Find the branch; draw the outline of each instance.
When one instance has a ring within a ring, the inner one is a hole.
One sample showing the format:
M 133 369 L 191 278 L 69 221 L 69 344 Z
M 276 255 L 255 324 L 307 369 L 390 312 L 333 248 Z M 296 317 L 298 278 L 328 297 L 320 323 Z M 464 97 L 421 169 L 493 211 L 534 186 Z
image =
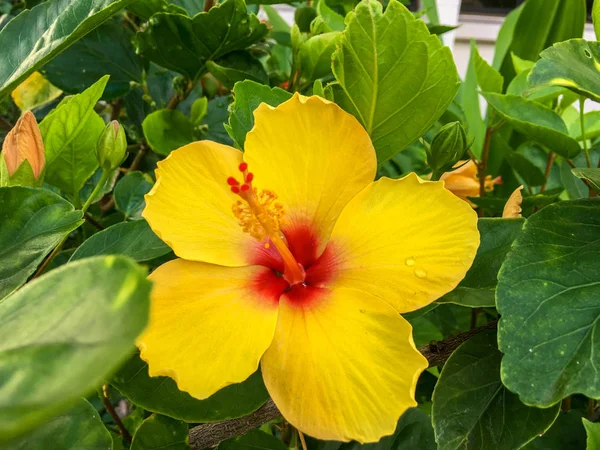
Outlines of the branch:
M 219 422 L 203 424 L 190 429 L 190 437 L 189 442 L 192 450 L 201 450 L 216 446 L 224 440 L 243 434 L 281 416 L 273 401 L 269 399 L 266 404 L 250 415 L 241 418 Z M 418 349 L 427 359 L 430 367 L 442 365 L 458 347 L 473 336 L 481 332 L 497 328 L 497 321 L 492 321 L 487 324 L 477 328 L 440 341 L 435 341 Z

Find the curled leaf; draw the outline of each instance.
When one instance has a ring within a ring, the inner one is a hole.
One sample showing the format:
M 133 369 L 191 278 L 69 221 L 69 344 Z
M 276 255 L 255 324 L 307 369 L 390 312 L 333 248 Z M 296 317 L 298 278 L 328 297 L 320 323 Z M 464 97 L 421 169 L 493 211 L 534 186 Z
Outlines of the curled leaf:
M 502 218 L 516 218 L 521 217 L 522 208 L 521 207 L 523 200 L 522 193 L 523 185 L 521 185 L 513 192 L 507 201 L 503 211 Z

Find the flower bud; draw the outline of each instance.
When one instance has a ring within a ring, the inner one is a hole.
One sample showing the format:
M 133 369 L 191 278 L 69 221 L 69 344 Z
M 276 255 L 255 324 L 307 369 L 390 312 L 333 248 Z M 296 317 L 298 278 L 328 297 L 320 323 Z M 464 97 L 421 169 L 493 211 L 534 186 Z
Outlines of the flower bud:
M 480 181 L 478 175 L 478 166 L 472 161 L 460 161 L 455 164 L 455 169 L 445 173 L 438 179 L 445 182 L 445 188 L 450 191 L 458 197 L 468 202 L 473 206 L 477 206 L 469 200 L 469 197 L 480 197 Z M 484 187 L 486 192 L 490 192 L 494 189 L 494 185 L 502 182 L 501 177 L 497 177 L 493 179 L 489 174 L 484 181 Z
M 112 120 L 105 128 L 99 138 L 97 144 L 97 158 L 101 168 L 108 171 L 117 169 L 121 164 L 125 158 L 127 143 L 125 132 L 124 130 L 116 120 Z
M 457 161 L 459 161 L 470 146 L 464 129 L 459 122 L 454 122 L 445 124 L 433 138 L 430 148 L 426 149 L 428 162 L 434 173 L 440 173 L 452 168 Z
M 26 186 L 41 186 L 43 179 L 43 174 L 45 166 L 45 158 L 44 147 L 40 131 L 34 114 L 28 111 L 21 116 L 12 130 L 6 135 L 2 148 L 0 167 L 0 186 L 13 186 L 17 185 Z

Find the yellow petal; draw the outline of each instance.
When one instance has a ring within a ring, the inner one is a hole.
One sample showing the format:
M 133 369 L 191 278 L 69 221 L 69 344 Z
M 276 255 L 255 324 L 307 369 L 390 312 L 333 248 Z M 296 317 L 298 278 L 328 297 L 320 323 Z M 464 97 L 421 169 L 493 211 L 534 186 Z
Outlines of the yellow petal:
M 443 183 L 423 181 L 413 173 L 400 180 L 381 179 L 367 187 L 350 202 L 340 216 L 333 231 L 330 243 L 322 259 L 312 269 L 330 273 L 331 282 L 329 286 L 340 286 L 353 288 L 372 294 L 389 303 L 400 313 L 409 312 L 425 306 L 453 289 L 465 275 L 472 263 L 479 244 L 476 214 L 469 205 L 453 195 L 443 187 Z
M 297 94 L 289 100 L 274 108 L 263 103 L 254 111 L 255 127 L 247 134 L 244 158 L 254 176 L 254 184 L 260 188 L 274 191 L 284 206 L 287 214 L 288 226 L 283 229 L 284 233 L 295 229 L 304 228 L 314 234 L 311 240 L 314 253 L 320 254 L 324 248 L 334 223 L 345 204 L 374 178 L 376 171 L 376 155 L 368 134 L 355 118 L 334 104 L 318 97 L 304 97 Z
M 421 371 L 427 367 L 427 361 L 415 348 L 412 338 L 410 324 L 387 304 L 367 294 L 344 288 L 330 291 L 323 289 L 308 293 L 316 298 L 302 299 L 288 293 L 281 298 L 279 317 L 273 342 L 264 355 L 261 364 L 264 381 L 273 400 L 286 419 L 301 431 L 319 439 L 344 441 L 375 442 L 383 436 L 393 433 L 399 416 L 408 408 L 416 405 L 414 398 L 415 386 Z
M 523 188 L 522 184 L 512 193 L 504 207 L 502 217 L 505 218 L 516 218 L 521 217 L 522 210 L 521 205 L 523 201 L 523 197 L 521 192 Z
M 169 376 L 177 382 L 179 389 L 199 399 L 206 398 L 225 386 L 243 381 L 257 369 L 261 356 L 272 341 L 277 319 L 277 300 L 285 287 L 279 288 L 277 282 L 282 279 L 268 269 L 256 265 L 236 268 L 225 267 L 177 259 L 164 264 L 149 276 L 154 285 L 152 293 L 149 325 L 137 342 L 141 352 L 141 358 L 148 363 L 150 376 Z
M 228 266 L 239 266 L 248 264 L 249 260 L 248 252 L 256 243 L 249 234 L 244 233 L 232 211 L 232 206 L 239 198 L 230 191 L 227 181 L 228 176 L 239 174 L 238 167 L 242 160 L 242 153 L 231 147 L 208 141 L 200 141 L 185 146 L 172 152 L 164 161 L 159 162 L 156 172 L 157 181 L 151 192 L 146 195 L 146 206 L 143 215 L 157 235 L 170 246 L 178 256 L 190 260 L 205 262 Z

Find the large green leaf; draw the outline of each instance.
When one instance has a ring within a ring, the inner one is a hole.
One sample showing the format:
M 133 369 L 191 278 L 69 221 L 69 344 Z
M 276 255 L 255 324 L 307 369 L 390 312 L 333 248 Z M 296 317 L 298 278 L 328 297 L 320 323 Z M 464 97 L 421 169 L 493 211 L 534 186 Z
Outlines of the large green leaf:
M 582 393 L 593 398 L 600 398 L 600 356 L 596 349 L 600 331 L 597 326 L 600 316 L 600 199 L 583 199 L 554 204 L 542 209 L 527 220 L 521 233 L 517 238 L 498 276 L 497 307 L 502 316 L 499 325 L 499 348 L 505 355 L 502 362 L 502 377 L 504 384 L 527 404 L 547 407 L 574 393 Z
M 0 445 L 0 450 L 48 450 L 52 449 L 61 450 L 109 450 L 113 448 L 112 438 L 95 408 L 87 400 L 81 399 L 70 410 L 48 420 L 39 427 L 21 438 L 10 442 L 6 445 Z
M 572 409 L 567 413 L 560 413 L 558 417 L 552 426 L 548 431 L 525 446 L 523 450 L 556 450 L 579 449 L 583 450 L 586 444 L 586 436 L 585 429 L 582 423 L 582 413 L 576 410 Z
M 93 235 L 89 238 L 79 247 L 75 251 L 69 261 L 74 261 L 85 258 L 101 255 L 125 255 L 139 262 L 146 261 L 162 256 L 170 252 L 171 249 L 161 240 L 155 235 L 145 220 L 130 222 L 124 222 L 113 225 Z
M 30 283 L 0 303 L 0 372 L 3 382 L 0 386 L 0 441 L 11 439 L 42 423 L 50 417 L 70 407 L 78 397 L 88 394 L 116 370 L 133 350 L 135 340 L 145 327 L 148 319 L 150 284 L 144 271 L 127 258 L 115 256 L 106 256 L 79 261 L 54 270 Z
M 495 291 L 497 283 L 497 274 L 513 242 L 520 232 L 523 225 L 524 219 L 513 219 L 483 218 L 478 220 L 478 227 L 480 234 L 480 244 L 474 262 L 464 278 L 455 289 L 440 299 L 438 303 L 453 303 L 469 307 L 476 307 L 495 306 Z
M 0 58 L 2 62 L 0 66 L 0 97 L 14 89 L 18 84 L 61 52 L 105 21 L 116 12 L 129 4 L 133 0 L 55 0 L 42 3 L 30 10 L 25 10 L 3 28 L 0 32 Z
M 166 449 L 173 450 L 189 450 L 190 447 L 188 442 L 189 438 L 188 426 L 186 423 L 164 416 L 154 414 L 142 422 L 142 423 L 134 434 L 131 446 L 131 450 L 162 450 Z
M 125 218 L 131 220 L 140 220 L 145 206 L 145 200 L 144 196 L 151 190 L 153 183 L 151 178 L 141 172 L 136 171 L 128 173 L 118 181 L 114 189 L 113 197 L 115 201 L 115 207 L 124 214 Z
M 502 95 L 489 92 L 482 94 L 488 103 L 493 108 L 518 131 L 522 133 L 560 155 L 569 158 L 576 156 L 581 150 L 579 143 L 568 135 L 568 129 L 561 117 L 552 110 L 531 100 L 515 95 Z
M 300 75 L 305 83 L 310 83 L 331 73 L 331 60 L 332 56 L 340 37 L 340 33 L 335 31 L 311 37 L 300 45 L 298 53 Z M 324 0 L 319 1 L 324 4 Z
M 588 181 L 596 191 L 598 193 L 600 193 L 600 168 L 575 168 L 577 169 L 572 169 L 572 173 L 577 177 Z
M 583 418 L 583 424 L 586 430 L 587 438 L 587 443 L 586 450 L 600 450 L 600 423 L 595 423 Z
M 180 14 L 170 13 L 158 13 L 152 16 L 147 29 L 137 34 L 135 43 L 144 56 L 164 67 L 186 75 L 191 79 L 196 79 L 206 71 L 206 62 L 210 60 L 214 61 L 228 53 L 237 50 L 242 50 L 264 37 L 267 33 L 267 25 L 260 23 L 255 14 L 249 14 L 243 0 L 227 0 L 223 3 L 213 8 L 208 12 L 196 14 L 193 18 Z
M 131 40 L 134 34 L 128 28 L 124 27 L 121 20 L 114 19 L 100 26 L 44 66 L 42 71 L 47 79 L 54 85 L 66 92 L 72 94 L 81 92 L 107 73 L 111 77 L 101 98 L 110 99 L 122 96 L 129 92 L 131 82 L 142 82 L 142 59 L 135 53 Z
M 111 380 L 111 384 L 134 403 L 147 410 L 189 422 L 210 422 L 240 417 L 255 411 L 267 401 L 268 395 L 259 370 L 244 382 L 226 387 L 204 400 L 199 400 L 192 397 L 187 393 L 179 390 L 175 381 L 167 377 L 149 377 L 147 364 L 135 355 L 119 370 Z
M 529 82 L 533 85 L 545 85 L 566 87 L 571 89 L 579 94 L 600 102 L 600 43 L 587 41 L 582 39 L 574 39 L 558 43 L 542 52 L 541 58 L 535 65 L 529 75 Z
M 188 117 L 180 111 L 167 109 L 163 109 L 153 112 L 146 117 L 142 124 L 144 135 L 149 145 L 153 151 L 161 155 L 168 155 L 171 151 L 190 143 L 194 140 L 193 129 L 192 123 Z
M 505 18 L 496 39 L 494 57 L 492 66 L 497 70 L 500 70 L 504 60 L 507 55 L 511 56 L 509 52 L 514 37 L 514 33 L 518 20 L 523 9 L 522 5 L 512 10 Z
M 215 61 L 207 61 L 207 67 L 214 77 L 218 79 L 226 88 L 232 89 L 236 82 L 248 79 L 263 84 L 268 84 L 268 76 L 261 62 L 256 59 L 246 51 L 234 51 Z
M 379 163 L 384 162 L 422 136 L 443 113 L 456 95 L 459 86 L 458 77 L 451 52 L 448 48 L 443 46 L 438 37 L 430 34 L 424 22 L 416 19 L 398 0 L 391 0 L 383 14 L 381 3 L 375 0 L 363 0 L 347 18 L 347 27 L 333 56 L 333 71 L 338 83 L 332 86 L 336 102 L 360 121 L 370 135 L 377 153 Z
M 480 86 L 482 91 L 487 92 L 502 93 L 504 82 L 502 75 L 487 62 L 479 53 L 476 45 L 473 42 L 472 46 L 472 50 L 474 53 L 474 57 L 475 71 L 478 85 Z
M 512 63 L 511 52 L 523 60 L 537 61 L 541 52 L 555 43 L 573 38 L 578 38 L 582 37 L 586 19 L 586 0 L 527 0 L 522 7 L 515 24 L 510 45 L 507 50 L 500 70 L 507 84 L 516 74 Z
M 464 81 L 461 85 L 457 96 L 457 100 L 462 108 L 466 117 L 466 127 L 469 140 L 473 142 L 472 151 L 476 156 L 480 157 L 482 153 L 484 140 L 486 131 L 486 124 L 482 118 L 476 69 L 476 62 L 478 53 L 475 41 L 472 39 L 470 57 Z
M 234 90 L 234 101 L 230 106 L 229 124 L 224 126 L 227 132 L 239 148 L 243 149 L 247 132 L 251 130 L 254 125 L 254 120 L 253 111 L 263 102 L 271 106 L 276 106 L 291 98 L 292 94 L 277 87 L 272 88 L 247 80 L 242 82 L 236 83 Z
M 46 172 L 45 181 L 71 195 L 75 197 L 88 178 L 90 178 L 98 167 L 98 163 L 96 155 L 96 143 L 105 126 L 104 122 L 94 111 L 94 106 L 101 97 L 109 77 L 105 76 L 83 92 L 64 101 L 40 122 L 40 129 L 45 146 L 46 158 Z
M 218 450 L 254 450 L 258 449 L 263 450 L 287 450 L 287 446 L 283 442 L 272 435 L 259 430 L 253 430 L 243 435 L 223 441 L 218 447 Z
M 600 39 L 600 2 L 596 0 L 594 0 L 592 12 L 593 23 L 596 37 L 598 39 Z
M 231 100 L 231 96 L 220 96 L 212 99 L 208 102 L 206 115 L 201 122 L 202 127 L 202 139 L 208 139 L 222 144 L 229 145 L 233 144 L 232 140 L 225 128 L 226 122 L 229 116 L 229 105 Z
M 460 346 L 452 355 L 445 364 L 434 391 L 432 417 L 439 450 L 451 450 L 471 448 L 491 450 L 517 450 L 550 427 L 558 415 L 560 405 L 547 409 L 529 407 L 520 402 L 518 396 L 510 392 L 502 383 L 500 376 L 500 367 L 502 354 L 497 350 L 495 329 L 475 336 Z
M 74 210 L 73 205 L 48 190 L 23 187 L 2 187 L 0 193 L 0 300 L 21 286 L 36 269 L 46 255 L 60 242 L 62 238 L 82 224 L 82 212 Z

